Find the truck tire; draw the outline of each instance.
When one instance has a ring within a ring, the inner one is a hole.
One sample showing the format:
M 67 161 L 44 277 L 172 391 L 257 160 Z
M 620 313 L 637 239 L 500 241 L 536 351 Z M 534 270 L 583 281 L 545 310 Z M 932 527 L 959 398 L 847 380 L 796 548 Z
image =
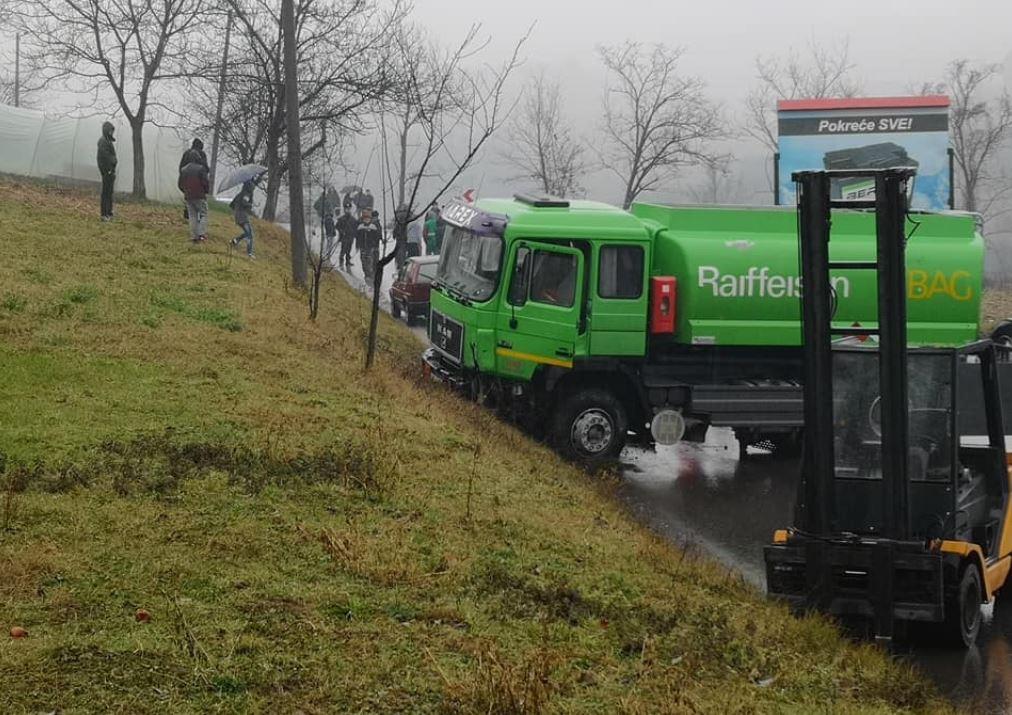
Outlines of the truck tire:
M 618 457 L 625 445 L 628 426 L 626 411 L 620 400 L 606 389 L 592 387 L 578 389 L 564 397 L 554 412 L 550 424 L 549 437 L 554 448 L 566 457 L 593 469 Z
M 980 572 L 975 563 L 969 563 L 964 568 L 957 587 L 945 601 L 945 618 L 943 626 L 944 639 L 950 644 L 959 647 L 971 647 L 975 642 L 981 626 L 981 594 L 982 588 Z
M 391 303 L 391 316 L 398 320 L 401 316 L 401 309 L 399 303 L 394 299 Z

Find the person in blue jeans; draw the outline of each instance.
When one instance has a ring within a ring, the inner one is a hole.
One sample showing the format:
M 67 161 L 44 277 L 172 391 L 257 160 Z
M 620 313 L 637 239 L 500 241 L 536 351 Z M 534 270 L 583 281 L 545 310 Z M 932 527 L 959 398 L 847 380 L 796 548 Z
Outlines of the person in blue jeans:
M 247 243 L 247 255 L 249 259 L 254 259 L 254 236 L 251 221 L 252 215 L 254 183 L 247 180 L 235 198 L 231 201 L 230 206 L 234 213 L 235 224 L 242 229 L 242 234 L 232 239 L 230 245 L 235 248 L 244 239 Z

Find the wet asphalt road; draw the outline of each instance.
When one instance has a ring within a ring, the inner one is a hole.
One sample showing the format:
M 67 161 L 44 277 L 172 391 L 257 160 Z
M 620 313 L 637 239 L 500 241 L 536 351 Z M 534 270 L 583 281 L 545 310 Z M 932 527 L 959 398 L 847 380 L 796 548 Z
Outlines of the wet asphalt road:
M 652 450 L 629 448 L 622 454 L 623 484 L 619 494 L 642 523 L 678 544 L 693 543 L 738 572 L 760 589 L 766 589 L 762 548 L 771 538 L 774 530 L 791 525 L 799 468 L 797 459 L 779 459 L 757 452 L 741 463 L 738 458 L 738 445 L 729 429 L 711 429 L 706 444 L 684 444 Z M 944 695 L 979 712 L 996 713 L 1012 711 L 1012 598 L 1010 603 L 984 607 L 984 623 L 976 647 L 968 650 L 950 650 L 922 644 L 899 643 L 894 647 L 898 657 L 908 659 L 928 674 Z M 340 275 L 359 291 L 369 294 L 357 260 L 350 272 L 340 271 Z M 390 265 L 384 277 L 381 306 L 389 311 L 388 289 L 395 269 Z M 417 326 L 411 328 L 423 343 L 427 338 L 424 328 Z
M 762 546 L 770 540 L 775 529 L 790 526 L 800 465 L 796 459 L 778 459 L 756 452 L 743 462 L 738 461 L 738 445 L 730 430 L 712 429 L 705 445 L 685 444 L 649 451 L 630 447 L 622 455 L 624 481 L 620 493 L 635 515 L 648 526 L 678 544 L 695 543 L 742 574 L 759 588 L 765 588 Z M 976 647 L 968 650 L 943 649 L 922 644 L 898 643 L 895 647 L 896 654 L 913 662 L 934 680 L 943 694 L 980 712 L 1006 712 L 1012 709 L 1012 603 L 1000 602 L 984 609 L 984 624 Z

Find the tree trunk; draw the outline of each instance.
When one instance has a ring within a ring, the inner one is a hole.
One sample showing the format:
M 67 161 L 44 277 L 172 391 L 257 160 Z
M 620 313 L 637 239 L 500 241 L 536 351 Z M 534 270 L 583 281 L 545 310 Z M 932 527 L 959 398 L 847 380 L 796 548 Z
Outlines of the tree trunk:
M 280 161 L 277 148 L 281 138 L 272 132 L 268 134 L 266 162 L 267 172 L 267 181 L 265 191 L 265 202 L 261 217 L 266 221 L 276 221 L 278 200 L 281 186 L 280 167 Z
M 396 249 L 377 262 L 374 272 L 370 322 L 365 365 L 366 371 L 373 366 L 378 326 L 379 303 L 384 269 L 396 255 Z
M 300 122 L 299 115 L 299 97 L 297 87 L 297 60 L 296 47 L 297 39 L 295 21 L 294 0 L 281 0 L 281 18 L 284 40 L 286 119 L 288 140 L 287 157 L 290 204 L 291 262 L 293 283 L 300 288 L 305 288 L 307 280 L 307 266 L 304 201 L 303 190 Z
M 406 199 L 407 169 L 408 133 L 409 127 L 405 124 L 400 136 L 399 186 L 398 191 L 398 207 L 405 205 Z
M 143 143 L 143 130 L 144 122 L 143 118 L 139 117 L 131 121 L 131 135 L 133 154 L 133 181 L 132 194 L 134 198 L 141 199 L 146 199 L 145 163 Z

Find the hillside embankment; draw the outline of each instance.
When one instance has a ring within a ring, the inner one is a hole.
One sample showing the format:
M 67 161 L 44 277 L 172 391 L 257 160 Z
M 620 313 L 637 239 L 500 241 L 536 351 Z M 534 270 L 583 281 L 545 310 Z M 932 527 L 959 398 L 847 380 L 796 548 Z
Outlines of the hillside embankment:
M 94 196 L 7 180 L 0 182 L 0 616 L 0 712 L 379 712 L 570 713 L 927 711 L 944 708 L 921 677 L 872 647 L 849 643 L 821 618 L 796 619 L 726 569 L 689 548 L 672 547 L 636 524 L 611 495 L 607 478 L 590 478 L 494 417 L 418 378 L 416 336 L 383 315 L 376 368 L 362 371 L 368 303 L 337 279 L 326 281 L 319 320 L 307 319 L 306 299 L 287 280 L 287 233 L 258 223 L 256 262 L 226 247 L 236 230 L 226 214 L 213 213 L 209 244 L 190 245 L 178 208 L 125 202 L 112 223 L 98 223 Z

